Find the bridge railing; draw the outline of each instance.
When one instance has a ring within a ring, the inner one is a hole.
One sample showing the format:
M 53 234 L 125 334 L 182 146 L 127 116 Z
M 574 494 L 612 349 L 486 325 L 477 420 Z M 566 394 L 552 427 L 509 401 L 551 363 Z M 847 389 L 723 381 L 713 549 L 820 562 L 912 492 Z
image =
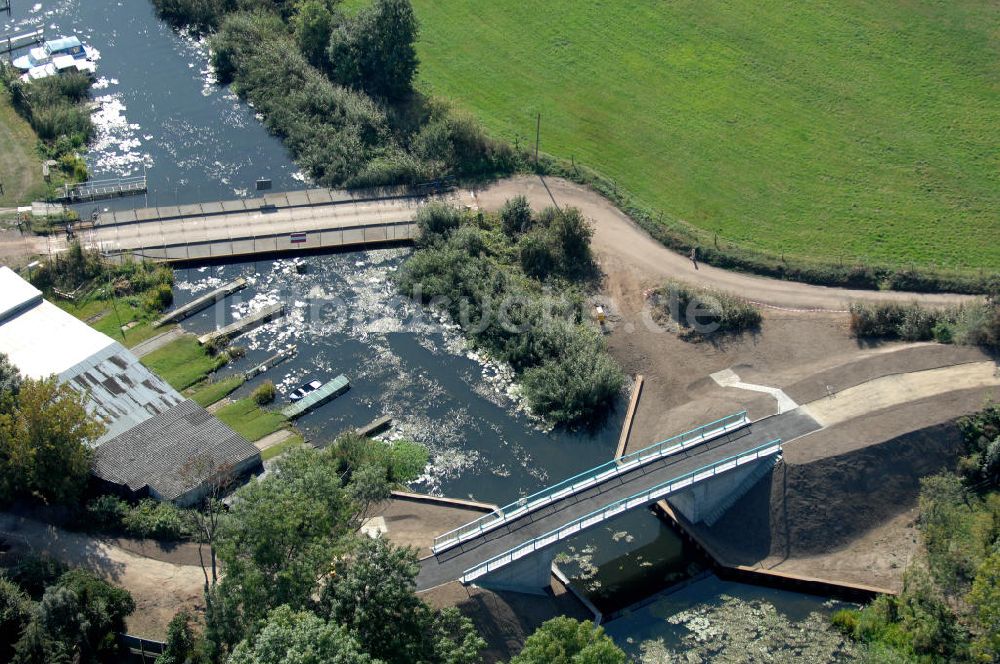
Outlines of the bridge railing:
M 580 473 L 500 508 L 476 520 L 445 533 L 434 539 L 432 551 L 438 553 L 532 511 L 616 476 L 630 471 L 637 466 L 680 452 L 743 427 L 750 423 L 747 412 L 743 410 L 633 452 Z
M 648 504 L 694 484 L 737 467 L 780 452 L 782 440 L 776 439 L 735 456 L 734 455 L 672 479 L 649 489 L 612 503 L 491 558 L 465 571 L 460 579 L 464 583 L 470 583 L 476 579 L 532 553 L 567 538 L 628 510 Z

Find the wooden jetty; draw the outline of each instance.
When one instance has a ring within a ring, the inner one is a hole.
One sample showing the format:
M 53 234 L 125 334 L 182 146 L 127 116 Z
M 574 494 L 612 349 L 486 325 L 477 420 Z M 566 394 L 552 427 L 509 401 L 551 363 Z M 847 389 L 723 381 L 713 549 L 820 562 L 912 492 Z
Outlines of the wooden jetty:
M 178 322 L 220 301 L 231 294 L 246 287 L 247 283 L 246 278 L 240 277 L 219 288 L 210 292 L 179 308 L 166 314 L 153 323 L 153 327 L 159 327 L 168 323 Z
M 281 412 L 287 419 L 294 419 L 346 392 L 351 387 L 348 379 L 345 375 L 340 375 L 327 382 L 319 388 L 297 401 L 284 408 Z
M 74 185 L 65 184 L 57 195 L 57 199 L 69 203 L 75 203 L 102 200 L 112 198 L 141 194 L 147 191 L 147 180 L 146 175 L 132 177 L 90 181 Z
M 293 346 L 277 353 L 255 367 L 245 372 L 244 375 L 245 380 L 249 380 L 265 372 L 271 368 L 291 357 L 297 352 L 297 347 Z
M 38 29 L 30 32 L 18 35 L 5 35 L 0 38 L 0 54 L 9 54 L 15 51 L 44 42 L 44 29 Z M 0 0 L 0 12 L 5 11 L 3 0 Z
M 357 429 L 358 434 L 365 437 L 371 437 L 387 430 L 392 424 L 393 418 L 387 415 L 376 419 L 364 426 Z
M 198 342 L 203 345 L 207 343 L 221 339 L 230 339 L 246 331 L 260 326 L 285 314 L 285 305 L 281 303 L 267 307 L 249 316 L 222 328 L 198 337 Z

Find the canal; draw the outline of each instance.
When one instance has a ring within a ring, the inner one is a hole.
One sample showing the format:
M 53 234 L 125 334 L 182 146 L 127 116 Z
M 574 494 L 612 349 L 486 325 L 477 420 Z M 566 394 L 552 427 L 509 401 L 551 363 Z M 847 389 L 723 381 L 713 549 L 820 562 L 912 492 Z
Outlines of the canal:
M 431 462 L 414 490 L 503 504 L 612 457 L 624 412 L 622 403 L 601 428 L 587 433 L 549 431 L 523 411 L 508 371 L 467 349 L 456 329 L 397 296 L 390 277 L 409 254 L 407 248 L 376 251 L 306 257 L 304 270 L 288 259 L 187 267 L 176 270 L 175 302 L 181 305 L 205 290 L 242 275 L 252 284 L 220 308 L 204 312 L 184 323 L 193 332 L 208 331 L 266 303 L 285 301 L 291 314 L 239 338 L 247 356 L 220 370 L 220 376 L 248 368 L 279 349 L 297 346 L 295 357 L 240 389 L 247 392 L 264 379 L 272 379 L 284 394 L 307 379 L 347 374 L 353 387 L 345 395 L 301 419 L 298 424 L 316 445 L 325 445 L 345 429 L 387 414 L 397 423 L 390 435 L 420 441 L 431 450 Z M 148 0 L 14 0 L 12 17 L 0 17 L 4 34 L 44 27 L 50 37 L 74 34 L 102 52 L 95 91 L 97 136 L 86 157 L 93 179 L 146 173 L 150 182 L 147 196 L 98 203 L 103 209 L 178 204 L 253 196 L 253 182 L 269 177 L 276 190 L 298 189 L 308 185 L 277 139 L 266 132 L 251 108 L 214 83 L 204 43 L 173 31 L 155 18 Z M 567 542 L 559 563 L 580 590 L 604 612 L 622 616 L 608 623 L 608 632 L 630 653 L 651 662 L 675 650 L 694 653 L 721 634 L 766 635 L 771 647 L 792 656 L 801 650 L 795 636 L 807 628 L 829 637 L 825 617 L 834 606 L 821 598 L 723 582 L 703 572 L 706 566 L 663 521 L 637 510 Z M 844 653 L 808 651 L 802 661 L 838 660 Z M 692 577 L 698 580 L 673 593 L 656 594 Z

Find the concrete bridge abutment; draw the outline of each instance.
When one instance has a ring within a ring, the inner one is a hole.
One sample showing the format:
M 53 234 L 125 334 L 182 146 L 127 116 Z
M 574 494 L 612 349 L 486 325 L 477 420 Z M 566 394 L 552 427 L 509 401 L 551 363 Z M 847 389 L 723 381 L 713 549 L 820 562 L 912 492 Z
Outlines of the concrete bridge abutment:
M 711 526 L 723 516 L 727 510 L 752 488 L 760 480 L 769 473 L 780 459 L 780 455 L 772 455 L 754 461 L 701 481 L 681 491 L 667 496 L 667 500 L 674 510 L 680 513 L 691 523 L 704 523 Z

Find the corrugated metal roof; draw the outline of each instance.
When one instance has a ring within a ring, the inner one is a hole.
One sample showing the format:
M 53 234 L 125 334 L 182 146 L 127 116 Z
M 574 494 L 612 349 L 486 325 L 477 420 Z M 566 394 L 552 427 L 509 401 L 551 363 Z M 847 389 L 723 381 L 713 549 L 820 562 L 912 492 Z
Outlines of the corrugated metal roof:
M 208 479 L 212 470 L 228 466 L 238 471 L 249 463 L 260 462 L 257 448 L 193 401 L 188 400 L 114 438 L 97 449 L 92 472 L 101 479 L 137 492 L 148 486 L 152 495 L 164 500 L 175 500 L 196 489 Z
M 11 312 L 6 319 L 0 316 L 0 349 L 25 376 L 38 379 L 55 375 L 64 383 L 88 397 L 88 410 L 103 420 L 107 428 L 105 434 L 98 440 L 99 444 L 156 415 L 184 401 L 179 393 L 141 364 L 136 356 L 120 344 L 45 300 L 37 290 L 8 268 L 0 268 L 0 310 Z
M 97 441 L 98 445 L 159 414 L 166 412 L 185 400 L 179 393 L 140 363 L 135 355 L 116 342 L 59 374 L 59 380 L 69 384 L 78 391 L 88 395 L 88 410 L 102 420 L 107 428 L 103 436 Z
M 42 293 L 6 266 L 0 266 L 0 323 L 24 309 L 38 304 L 42 298 Z

